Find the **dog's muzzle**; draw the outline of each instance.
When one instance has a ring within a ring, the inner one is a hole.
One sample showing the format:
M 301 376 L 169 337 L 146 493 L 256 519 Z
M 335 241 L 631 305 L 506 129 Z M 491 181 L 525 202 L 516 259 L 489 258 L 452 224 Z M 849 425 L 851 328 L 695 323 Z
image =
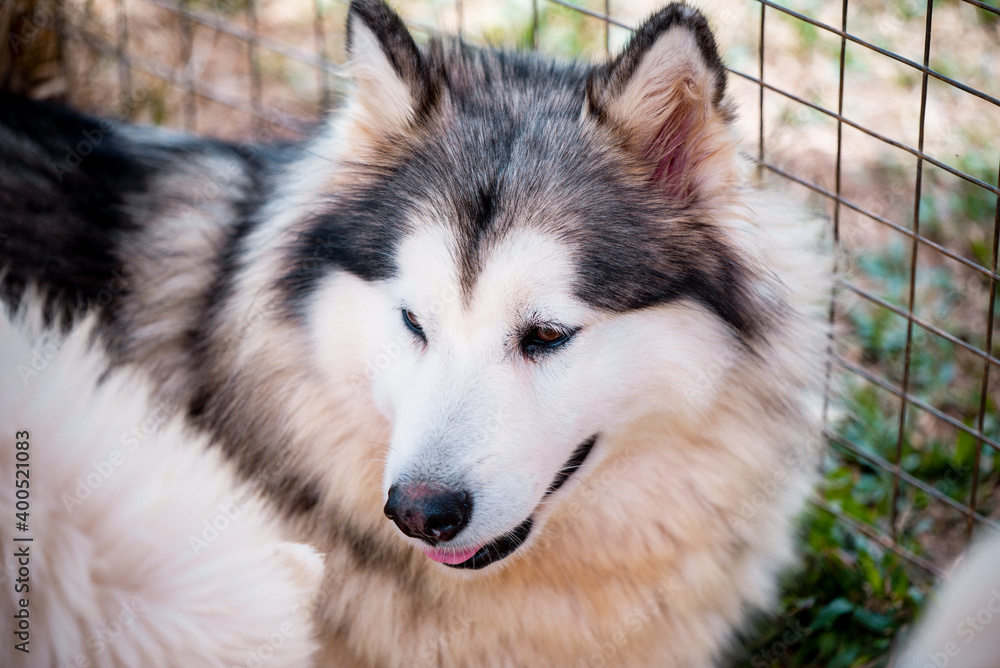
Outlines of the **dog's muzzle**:
M 480 569 L 505 558 L 514 552 L 526 541 L 534 523 L 533 514 L 511 531 L 483 546 L 463 549 L 437 548 L 438 544 L 452 540 L 469 524 L 474 506 L 472 494 L 464 490 L 453 490 L 437 484 L 410 482 L 391 486 L 383 512 L 405 535 L 422 540 L 430 548 L 423 548 L 426 555 L 433 560 L 455 568 Z M 557 491 L 584 463 L 596 443 L 596 434 L 579 445 L 562 468 L 558 471 L 543 497 L 543 501 Z

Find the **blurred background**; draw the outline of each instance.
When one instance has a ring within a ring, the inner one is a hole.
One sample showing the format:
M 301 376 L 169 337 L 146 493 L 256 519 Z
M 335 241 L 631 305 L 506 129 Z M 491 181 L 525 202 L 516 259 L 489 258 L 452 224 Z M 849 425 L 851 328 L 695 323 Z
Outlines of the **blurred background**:
M 997 245 L 1000 234 L 1000 6 L 997 1 L 863 0 L 702 0 L 696 3 L 710 18 L 731 71 L 730 89 L 738 103 L 745 153 L 763 184 L 788 193 L 828 219 L 840 253 L 833 317 L 836 328 L 827 428 L 830 445 L 823 464 L 825 477 L 801 529 L 805 567 L 788 576 L 780 613 L 759 622 L 733 654 L 734 666 L 885 666 L 894 639 L 927 601 L 932 581 L 944 575 L 974 533 L 1000 530 L 1000 416 L 1000 355 Z M 306 135 L 342 97 L 345 2 L 338 0 L 1 0 L 0 87 L 117 118 L 174 127 L 239 142 L 269 141 Z M 397 0 L 394 5 L 420 39 L 436 31 L 459 32 L 468 41 L 535 50 L 562 58 L 601 59 L 621 48 L 634 26 L 662 3 L 639 0 Z

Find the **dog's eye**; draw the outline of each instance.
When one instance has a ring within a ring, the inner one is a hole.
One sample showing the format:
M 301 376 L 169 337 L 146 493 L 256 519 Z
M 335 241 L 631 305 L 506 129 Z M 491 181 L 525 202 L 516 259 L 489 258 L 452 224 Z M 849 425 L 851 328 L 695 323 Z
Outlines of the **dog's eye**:
M 551 345 L 561 341 L 563 339 L 567 338 L 565 334 L 558 330 L 551 327 L 542 326 L 534 328 L 531 332 L 531 335 L 534 340 L 547 345 Z
M 565 344 L 574 335 L 576 331 L 569 331 L 550 325 L 540 325 L 532 328 L 523 335 L 520 343 L 523 353 L 527 356 L 532 357 L 545 352 L 551 351 Z
M 426 342 L 426 335 L 416 316 L 409 309 L 401 309 L 403 322 L 411 332 L 423 341 Z

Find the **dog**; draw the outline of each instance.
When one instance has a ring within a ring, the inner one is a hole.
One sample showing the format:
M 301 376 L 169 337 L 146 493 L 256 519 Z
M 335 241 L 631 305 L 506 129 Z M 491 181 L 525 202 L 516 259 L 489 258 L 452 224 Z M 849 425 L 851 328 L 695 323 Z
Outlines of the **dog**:
M 98 119 L 9 96 L 0 99 L 0 191 L 4 301 L 11 313 L 34 309 L 51 331 L 67 331 L 83 320 L 106 362 L 105 378 L 139 373 L 153 403 L 181 420 L 281 517 L 282 540 L 308 543 L 326 557 L 314 620 L 323 666 L 708 666 L 717 663 L 751 612 L 774 604 L 777 575 L 794 562 L 795 524 L 817 476 L 828 349 L 832 256 L 822 222 L 754 187 L 736 135 L 726 72 L 707 19 L 686 4 L 670 4 L 641 24 L 621 53 L 602 64 L 567 63 L 435 37 L 418 46 L 400 19 L 382 0 L 354 0 L 346 18 L 351 89 L 343 106 L 306 140 L 282 145 L 245 146 Z M 5 377 L 4 398 L 20 393 L 19 380 Z

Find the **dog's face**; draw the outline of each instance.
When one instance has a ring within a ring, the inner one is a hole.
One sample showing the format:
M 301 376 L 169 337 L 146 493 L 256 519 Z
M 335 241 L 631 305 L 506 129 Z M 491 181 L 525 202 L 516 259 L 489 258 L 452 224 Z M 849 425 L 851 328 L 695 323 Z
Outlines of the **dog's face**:
M 385 329 L 398 331 L 399 358 L 372 379 L 376 402 L 393 423 L 393 435 L 386 461 L 385 486 L 390 502 L 386 509 L 405 532 L 417 537 L 430 558 L 483 567 L 518 546 L 501 537 L 525 538 L 526 522 L 540 520 L 541 505 L 572 474 L 605 454 L 600 443 L 629 421 L 665 401 L 668 409 L 697 411 L 709 392 L 701 373 L 732 340 L 722 321 L 687 303 L 611 314 L 597 309 L 577 297 L 579 278 L 572 250 L 554 236 L 522 232 L 500 242 L 487 254 L 476 282 L 463 297 L 453 243 L 444 227 L 430 227 L 407 238 L 400 247 L 398 278 L 387 286 L 390 299 L 384 303 Z M 459 531 L 452 540 L 442 540 L 418 513 L 432 513 L 454 490 L 463 505 Z M 695 383 L 707 391 L 702 396 L 683 392 Z M 486 544 L 492 547 L 477 560 L 470 560 Z
M 352 4 L 348 34 L 357 87 L 337 127 L 352 156 L 342 169 L 343 190 L 313 223 L 297 267 L 286 279 L 306 304 L 319 366 L 333 379 L 362 370 L 377 405 L 393 426 L 384 470 L 385 513 L 431 560 L 473 570 L 501 561 L 536 534 L 565 482 L 597 465 L 617 431 L 644 415 L 696 415 L 711 403 L 720 375 L 704 371 L 754 338 L 755 321 L 750 273 L 711 220 L 733 179 L 735 161 L 723 99 L 722 68 L 703 17 L 686 7 L 671 6 L 649 20 L 619 57 L 601 68 L 553 67 L 525 56 L 479 53 L 435 42 L 421 52 L 389 8 L 377 1 Z

